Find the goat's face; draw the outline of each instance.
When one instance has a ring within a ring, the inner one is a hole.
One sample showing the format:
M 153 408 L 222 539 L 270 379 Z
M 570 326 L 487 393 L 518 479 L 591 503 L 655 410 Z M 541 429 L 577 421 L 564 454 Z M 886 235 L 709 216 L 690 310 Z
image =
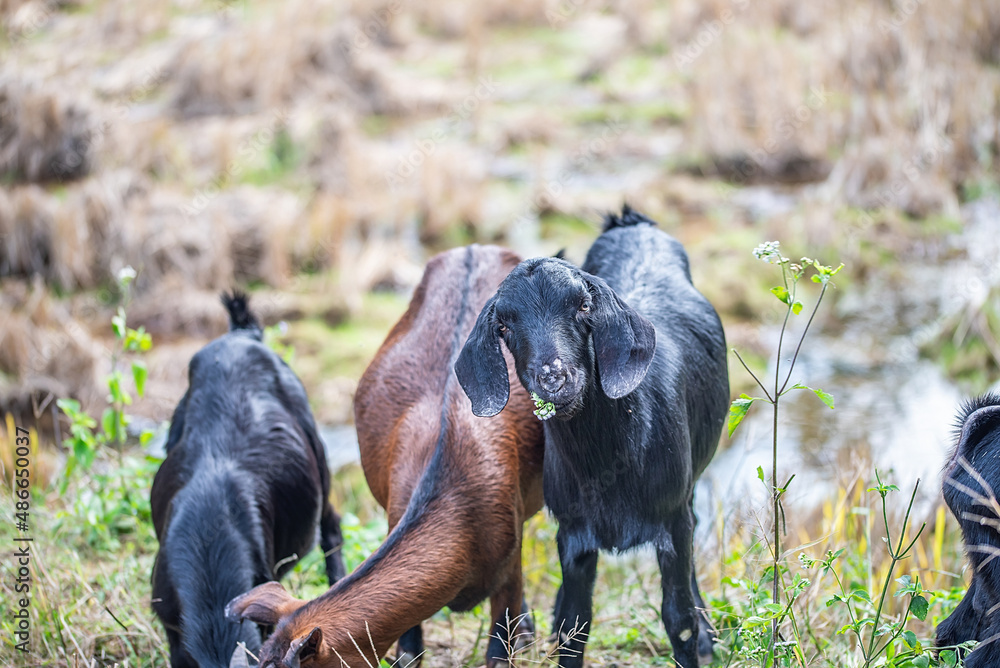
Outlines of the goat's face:
M 292 597 L 278 582 L 267 582 L 230 601 L 226 608 L 226 615 L 229 620 L 243 623 L 250 622 L 277 627 L 274 632 L 261 647 L 259 653 L 259 668 L 340 668 L 341 663 L 334 653 L 324 642 L 322 628 L 304 622 L 307 615 L 296 615 L 308 602 Z M 237 655 L 235 653 L 231 668 L 236 668 Z
M 607 396 L 616 399 L 631 393 L 643 379 L 651 361 L 655 343 L 655 332 L 652 324 L 623 302 L 603 280 L 557 258 L 526 260 L 513 270 L 483 309 L 456 363 L 456 372 L 477 416 L 495 416 L 506 404 L 509 393 L 507 369 L 500 347 L 501 339 L 512 354 L 520 381 L 539 406 L 538 417 L 570 419 L 582 410 L 587 389 L 599 377 L 601 388 Z

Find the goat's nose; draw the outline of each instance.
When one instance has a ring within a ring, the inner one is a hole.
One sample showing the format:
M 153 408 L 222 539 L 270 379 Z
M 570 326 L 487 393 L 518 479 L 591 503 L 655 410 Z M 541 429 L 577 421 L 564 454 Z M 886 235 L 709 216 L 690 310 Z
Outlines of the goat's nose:
M 553 394 L 559 391 L 565 384 L 567 375 L 560 359 L 556 358 L 552 363 L 543 365 L 540 372 L 537 377 L 538 382 L 541 387 L 546 393 Z

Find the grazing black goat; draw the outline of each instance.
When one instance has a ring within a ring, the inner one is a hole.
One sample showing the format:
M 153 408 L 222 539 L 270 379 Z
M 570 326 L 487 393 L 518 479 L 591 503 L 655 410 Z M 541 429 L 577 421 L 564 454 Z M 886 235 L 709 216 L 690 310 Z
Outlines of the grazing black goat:
M 1000 665 L 1000 559 L 1000 505 L 996 493 L 1000 488 L 1000 394 L 987 394 L 966 403 L 960 410 L 957 421 L 957 442 L 944 472 L 943 495 L 948 506 L 960 523 L 967 552 L 973 568 L 972 580 L 966 595 L 951 615 L 937 627 L 937 647 L 955 646 L 970 640 L 982 643 L 964 659 L 966 668 L 993 668 Z
M 230 332 L 208 344 L 193 357 L 189 366 L 189 387 L 174 413 L 166 446 L 167 456 L 155 477 L 151 491 L 152 518 L 160 546 L 152 572 L 152 606 L 166 629 L 172 667 L 227 668 L 239 640 L 253 651 L 261 645 L 261 633 L 254 623 L 233 624 L 224 618 L 226 602 L 257 585 L 279 578 L 314 546 L 318 524 L 321 545 L 326 554 L 326 572 L 331 585 L 344 574 L 339 519 L 328 500 L 329 478 L 325 455 L 301 382 L 283 361 L 262 342 L 262 330 L 248 308 L 246 295 L 222 295 L 230 317 Z
M 592 617 L 592 596 L 599 550 L 627 550 L 647 543 L 655 547 L 662 576 L 662 618 L 679 665 L 688 668 L 711 658 L 714 632 L 704 612 L 694 572 L 692 541 L 696 520 L 692 508 L 694 484 L 715 452 L 728 406 L 728 376 L 724 333 L 715 310 L 692 285 L 687 256 L 681 244 L 626 206 L 620 216 L 607 215 L 604 231 L 591 248 L 582 269 L 556 257 L 522 261 L 485 305 L 455 367 L 476 415 L 493 417 L 506 405 L 509 387 L 500 341 L 512 352 L 519 380 L 535 399 L 538 417 L 545 420 L 544 499 L 559 522 L 557 541 L 563 578 L 555 606 L 554 628 L 562 630 L 568 651 L 560 652 L 561 668 L 582 667 L 584 646 Z M 565 634 L 574 627 L 585 632 L 566 639 Z

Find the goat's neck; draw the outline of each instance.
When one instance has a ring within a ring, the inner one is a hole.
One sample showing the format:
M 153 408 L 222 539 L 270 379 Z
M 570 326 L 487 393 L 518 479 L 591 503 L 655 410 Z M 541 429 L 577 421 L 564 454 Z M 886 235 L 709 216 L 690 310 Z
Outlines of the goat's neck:
M 594 467 L 598 469 L 621 455 L 621 450 L 630 446 L 634 441 L 634 431 L 638 426 L 633 418 L 639 417 L 635 400 L 632 395 L 617 399 L 607 398 L 593 374 L 585 392 L 583 406 L 578 414 L 567 420 L 556 418 L 545 421 L 546 442 L 556 448 L 572 454 L 571 458 L 587 468 Z M 596 448 L 586 447 L 592 443 L 600 443 L 601 447 Z
M 449 507 L 447 500 L 439 497 L 422 504 L 411 501 L 410 507 L 382 545 L 354 572 L 339 582 L 325 594 L 302 609 L 297 616 L 306 632 L 314 626 L 323 628 L 325 641 L 353 668 L 379 665 L 378 661 L 402 634 L 449 604 L 464 586 L 470 557 L 469 548 L 457 519 L 461 509 Z

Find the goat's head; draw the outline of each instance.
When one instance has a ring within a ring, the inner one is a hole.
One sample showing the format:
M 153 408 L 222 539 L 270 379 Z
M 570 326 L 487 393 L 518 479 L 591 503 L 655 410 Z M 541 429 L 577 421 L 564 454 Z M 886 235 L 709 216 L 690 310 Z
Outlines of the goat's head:
M 341 663 L 332 650 L 324 643 L 322 628 L 308 622 L 307 617 L 294 614 L 308 602 L 292 597 L 279 582 L 267 582 L 233 599 L 226 607 L 226 616 L 230 621 L 239 622 L 247 621 L 269 626 L 276 626 L 274 632 L 260 648 L 258 668 L 313 668 L 340 667 Z
M 507 369 L 500 346 L 501 339 L 513 355 L 519 380 L 542 408 L 536 414 L 545 419 L 553 415 L 566 420 L 574 416 L 582 409 L 587 388 L 598 379 L 603 392 L 614 400 L 630 394 L 643 379 L 651 361 L 655 343 L 655 331 L 651 323 L 620 299 L 605 281 L 557 258 L 526 260 L 512 271 L 484 307 L 456 363 L 456 372 L 477 416 L 494 416 L 507 404 L 509 393 Z

